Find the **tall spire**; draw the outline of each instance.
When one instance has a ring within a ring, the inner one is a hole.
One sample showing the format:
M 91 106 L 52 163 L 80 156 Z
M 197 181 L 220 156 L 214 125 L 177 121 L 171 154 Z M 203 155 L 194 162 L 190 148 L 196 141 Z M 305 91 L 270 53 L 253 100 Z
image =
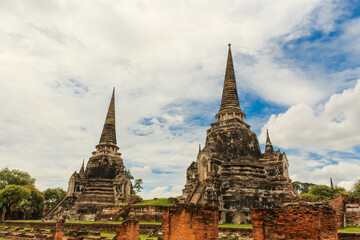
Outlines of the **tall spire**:
M 266 141 L 265 154 L 270 153 L 274 153 L 274 150 L 271 142 L 270 139 L 268 131 L 268 128 L 266 131 L 267 136 L 266 134 Z
M 85 173 L 84 162 L 85 161 L 84 159 L 79 173 L 82 174 L 84 174 Z
M 330 185 L 331 189 L 335 189 L 334 188 L 332 177 L 330 177 Z
M 116 138 L 115 119 L 115 88 L 114 86 L 110 103 L 107 114 L 102 132 L 99 143 L 97 146 L 97 150 L 98 148 L 103 146 L 114 147 L 118 150 Z
M 229 48 L 228 51 L 228 55 L 226 69 L 224 83 L 222 98 L 220 109 L 219 111 L 220 111 L 231 108 L 236 108 L 240 109 L 240 105 L 239 102 L 237 89 L 234 69 L 232 56 L 231 49 L 231 44 L 228 44 Z
M 232 56 L 231 49 L 231 44 L 228 44 L 228 55 L 226 67 L 224 83 L 221 103 L 219 112 L 215 116 L 218 121 L 225 120 L 233 118 L 237 118 L 243 121 L 245 116 L 240 107 L 238 95 L 236 83 L 235 74 Z

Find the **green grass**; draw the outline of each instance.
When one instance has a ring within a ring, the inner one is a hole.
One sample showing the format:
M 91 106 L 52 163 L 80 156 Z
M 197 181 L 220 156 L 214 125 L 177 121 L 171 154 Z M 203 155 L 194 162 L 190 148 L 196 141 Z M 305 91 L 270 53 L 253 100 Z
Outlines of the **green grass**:
M 142 240 L 150 239 L 154 239 L 155 240 L 159 238 L 157 237 L 151 236 L 151 237 L 147 235 L 141 234 L 140 233 L 139 238 Z M 104 237 L 109 237 L 113 238 L 116 234 L 110 233 L 101 233 L 101 236 Z
M 148 205 L 165 206 L 173 206 L 173 204 L 166 198 L 157 198 L 159 199 L 144 200 L 138 203 L 132 205 L 137 206 Z
M 139 237 L 141 240 L 152 239 L 158 239 L 158 237 L 145 235 L 141 234 L 140 233 Z
M 234 228 L 252 228 L 252 224 L 219 224 L 219 227 L 223 227 Z
M 89 224 L 120 224 L 123 222 L 121 221 L 106 222 L 96 221 L 66 221 L 66 223 L 74 223 Z
M 347 228 L 339 229 L 338 232 L 360 232 L 360 227 L 345 227 Z
M 159 222 L 141 222 L 138 224 L 147 225 L 160 225 L 163 223 Z
M 5 220 L 8 222 L 41 222 L 41 220 Z M 57 222 L 55 221 L 47 221 L 50 222 Z
M 101 236 L 104 237 L 109 237 L 113 238 L 116 234 L 112 233 L 101 233 Z

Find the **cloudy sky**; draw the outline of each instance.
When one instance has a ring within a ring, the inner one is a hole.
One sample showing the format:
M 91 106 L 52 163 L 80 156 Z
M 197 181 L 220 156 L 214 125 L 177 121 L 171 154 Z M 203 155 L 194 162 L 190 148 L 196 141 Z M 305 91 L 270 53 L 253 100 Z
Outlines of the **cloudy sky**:
M 130 169 L 135 177 L 144 179 L 144 191 L 140 194 L 145 198 L 180 195 L 185 181 L 186 168 L 196 159 L 199 143 L 204 145 L 206 132 L 219 109 L 227 55 L 227 44 L 231 42 L 241 107 L 247 115 L 246 120 L 252 127 L 264 150 L 265 128 L 269 129 L 273 144 L 288 154 L 291 180 L 328 184 L 331 176 L 336 184 L 350 189 L 355 179 L 360 178 L 360 26 L 360 2 L 347 0 L 301 0 L 215 1 L 209 0 L 183 1 L 143 1 L 95 0 L 91 1 L 49 0 L 2 0 L 0 7 L 0 168 L 8 167 L 27 171 L 37 179 L 36 186 L 43 191 L 49 187 L 67 187 L 68 179 L 75 170 L 79 171 L 83 158 L 87 161 L 99 140 L 112 90 L 116 86 L 117 133 L 118 142 L 126 167 Z

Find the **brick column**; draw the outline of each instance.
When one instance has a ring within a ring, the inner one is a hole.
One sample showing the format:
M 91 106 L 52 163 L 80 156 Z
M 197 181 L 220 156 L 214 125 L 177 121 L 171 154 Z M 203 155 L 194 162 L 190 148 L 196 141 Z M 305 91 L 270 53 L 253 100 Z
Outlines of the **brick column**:
M 319 203 L 293 202 L 295 203 L 286 204 L 280 208 L 264 209 L 252 209 L 253 231 L 253 240 L 280 240 L 289 239 L 294 240 L 298 239 L 327 240 L 338 240 L 335 217 L 335 211 L 329 206 L 325 204 Z
M 251 213 L 252 218 L 253 230 L 253 239 L 264 239 L 264 210 L 260 209 L 253 209 Z
M 335 210 L 336 218 L 337 229 L 340 229 L 345 227 L 345 219 L 346 205 L 349 201 L 349 199 L 347 195 L 341 195 L 343 194 L 335 196 L 335 198 L 329 201 L 329 205 Z
M 219 232 L 218 227 L 219 215 L 218 208 L 214 206 L 192 205 L 182 204 L 177 206 L 165 208 L 163 212 L 162 233 L 162 240 L 218 240 L 218 234 Z
M 65 220 L 63 219 L 61 219 L 57 221 L 56 226 L 56 230 L 54 236 L 54 240 L 62 240 L 64 236 L 64 233 L 63 232 Z
M 137 220 L 130 220 L 122 223 L 117 230 L 117 233 L 114 239 L 119 240 L 138 240 L 139 238 L 139 221 Z

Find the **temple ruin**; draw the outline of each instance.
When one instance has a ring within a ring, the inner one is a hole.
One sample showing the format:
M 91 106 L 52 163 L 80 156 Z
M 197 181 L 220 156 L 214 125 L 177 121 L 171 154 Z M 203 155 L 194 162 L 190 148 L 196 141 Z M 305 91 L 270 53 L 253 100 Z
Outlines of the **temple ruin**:
M 65 215 L 68 220 L 82 220 L 93 221 L 103 208 L 110 207 L 124 203 L 129 202 L 131 198 L 132 183 L 125 173 L 125 169 L 121 154 L 117 145 L 115 123 L 115 88 L 111 98 L 110 104 L 103 129 L 99 142 L 96 146 L 96 151 L 92 152 L 92 155 L 89 160 L 85 170 L 84 161 L 79 173 L 75 171 L 70 178 L 69 183 L 68 191 L 65 197 L 48 213 L 44 219 L 48 220 L 55 219 Z
M 250 125 L 244 121 L 245 116 L 240 107 L 236 83 L 231 49 L 229 44 L 228 56 L 221 104 L 219 112 L 215 116 L 216 120 L 207 131 L 206 143 L 204 148 L 199 150 L 196 162 L 192 162 L 187 171 L 186 185 L 183 191 L 182 202 L 191 204 L 215 205 L 219 207 L 220 215 L 220 223 L 231 223 L 238 224 L 251 222 L 251 208 L 257 208 L 277 207 L 283 202 L 298 198 L 298 195 L 292 186 L 288 171 L 288 161 L 285 153 L 281 153 L 279 149 L 275 152 L 267 132 L 265 152 L 261 152 L 256 134 L 250 130 Z

